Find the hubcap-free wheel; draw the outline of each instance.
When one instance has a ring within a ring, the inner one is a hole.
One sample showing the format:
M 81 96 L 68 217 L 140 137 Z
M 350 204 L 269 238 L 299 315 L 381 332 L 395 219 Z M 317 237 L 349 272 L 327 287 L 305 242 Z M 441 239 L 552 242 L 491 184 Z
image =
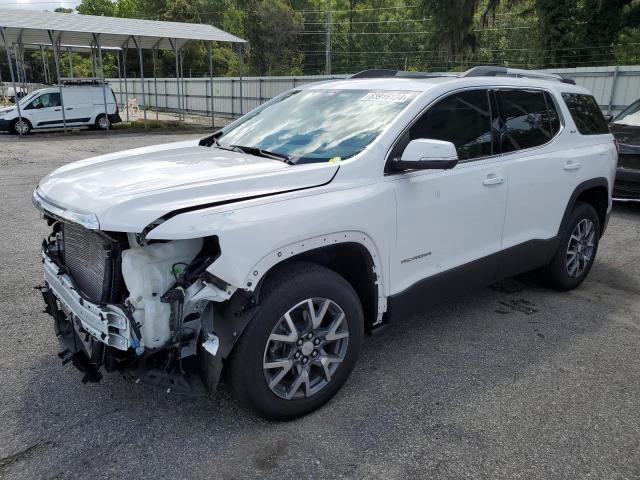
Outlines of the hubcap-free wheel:
M 287 311 L 276 323 L 266 343 L 263 360 L 264 378 L 270 389 L 278 396 L 287 400 L 311 397 L 327 386 L 336 371 L 344 360 L 347 352 L 349 337 L 348 325 L 345 314 L 338 304 L 326 298 L 310 298 L 299 303 Z
M 575 227 L 569 239 L 566 254 L 566 264 L 567 272 L 570 277 L 579 277 L 585 270 L 589 264 L 593 255 L 595 236 L 595 227 L 593 223 L 590 219 L 582 219 Z

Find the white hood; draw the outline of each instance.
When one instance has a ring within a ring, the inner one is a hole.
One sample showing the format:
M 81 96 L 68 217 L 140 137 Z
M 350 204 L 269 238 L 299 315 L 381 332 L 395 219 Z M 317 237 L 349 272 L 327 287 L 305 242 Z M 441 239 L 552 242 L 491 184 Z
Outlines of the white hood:
M 242 198 L 322 185 L 332 179 L 338 167 L 329 163 L 292 166 L 279 161 L 215 148 L 199 146 L 196 140 L 140 148 L 91 158 L 68 164 L 56 170 L 41 180 L 38 187 L 39 195 L 53 204 L 71 211 L 96 215 L 102 231 L 140 232 L 153 221 L 174 210 Z

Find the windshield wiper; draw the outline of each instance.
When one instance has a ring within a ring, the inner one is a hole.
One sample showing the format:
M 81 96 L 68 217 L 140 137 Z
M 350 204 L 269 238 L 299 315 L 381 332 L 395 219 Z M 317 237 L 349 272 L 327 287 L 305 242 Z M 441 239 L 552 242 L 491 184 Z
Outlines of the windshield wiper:
M 291 163 L 291 157 L 285 154 L 273 152 L 256 147 L 236 145 L 232 145 L 230 149 L 241 152 L 256 156 L 273 159 L 281 161 L 285 163 Z M 217 146 L 220 147 L 220 145 Z

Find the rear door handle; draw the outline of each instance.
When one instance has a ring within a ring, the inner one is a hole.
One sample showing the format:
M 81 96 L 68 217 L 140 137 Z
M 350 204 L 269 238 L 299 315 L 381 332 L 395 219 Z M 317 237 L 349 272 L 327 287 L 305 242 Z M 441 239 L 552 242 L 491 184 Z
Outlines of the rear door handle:
M 67 110 L 73 110 L 73 107 L 69 107 L 67 108 L 65 109 Z
M 483 182 L 483 185 L 488 186 L 501 184 L 504 182 L 504 178 L 496 175 L 494 174 L 489 174 Z
M 55 111 L 61 111 L 61 109 L 59 108 L 55 109 L 53 110 Z
M 567 161 L 564 166 L 564 170 L 570 171 L 579 169 L 581 166 L 582 165 L 578 162 L 572 161 Z

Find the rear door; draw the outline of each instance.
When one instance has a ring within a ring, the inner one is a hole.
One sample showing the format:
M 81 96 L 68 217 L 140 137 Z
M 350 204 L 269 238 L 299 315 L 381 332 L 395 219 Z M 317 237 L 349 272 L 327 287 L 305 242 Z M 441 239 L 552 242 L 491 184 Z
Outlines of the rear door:
M 537 267 L 546 254 L 543 241 L 556 237 L 568 201 L 580 178 L 580 159 L 575 144 L 569 144 L 558 135 L 564 127 L 559 107 L 551 94 L 545 90 L 529 89 L 497 89 L 495 93 L 498 113 L 500 118 L 500 147 L 506 161 L 510 181 L 503 237 L 503 248 L 520 247 L 527 250 L 513 267 L 524 271 L 528 267 Z M 526 261 L 532 265 L 521 265 Z

